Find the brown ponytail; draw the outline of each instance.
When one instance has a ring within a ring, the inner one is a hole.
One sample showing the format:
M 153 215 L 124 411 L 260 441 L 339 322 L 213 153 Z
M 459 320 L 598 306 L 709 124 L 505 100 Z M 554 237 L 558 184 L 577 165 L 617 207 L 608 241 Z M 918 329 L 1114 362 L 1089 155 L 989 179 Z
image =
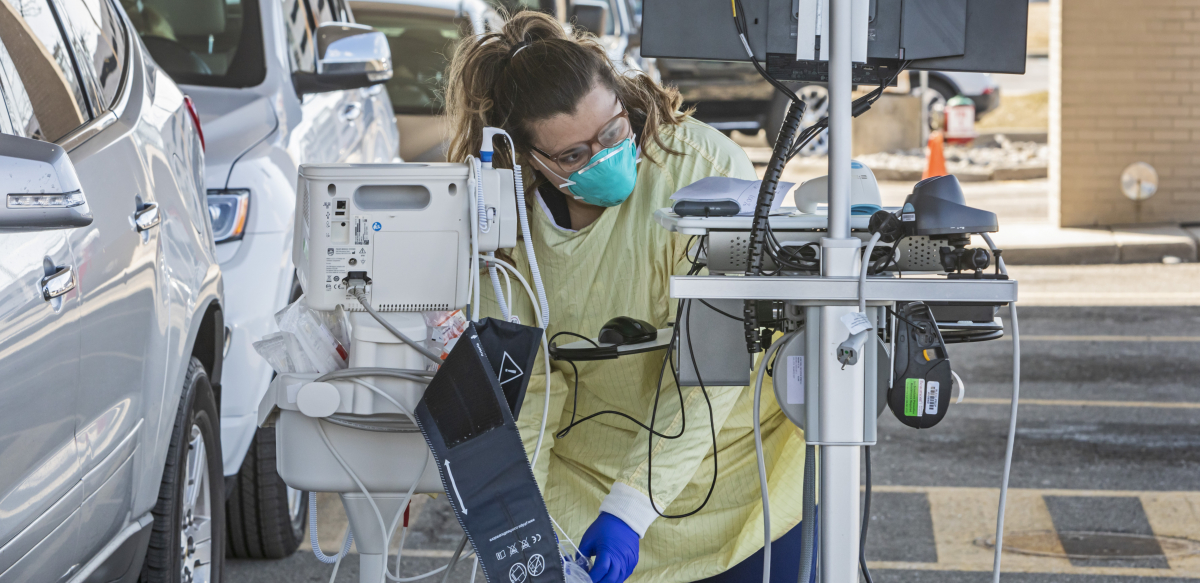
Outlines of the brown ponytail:
M 508 18 L 499 31 L 464 39 L 455 52 L 449 70 L 446 98 L 452 131 L 448 160 L 459 162 L 478 152 L 484 126 L 503 128 L 514 138 L 518 154 L 528 154 L 532 144 L 529 128 L 531 124 L 557 115 L 573 113 L 580 100 L 599 82 L 615 92 L 635 119 L 645 119 L 641 139 L 650 138 L 665 152 L 674 153 L 663 144 L 659 136 L 660 127 L 680 124 L 686 114 L 678 112 L 683 100 L 676 89 L 661 87 L 642 72 L 618 73 L 603 48 L 592 35 L 565 31 L 563 25 L 547 14 L 523 10 Z M 497 148 L 497 166 L 512 167 L 508 155 Z

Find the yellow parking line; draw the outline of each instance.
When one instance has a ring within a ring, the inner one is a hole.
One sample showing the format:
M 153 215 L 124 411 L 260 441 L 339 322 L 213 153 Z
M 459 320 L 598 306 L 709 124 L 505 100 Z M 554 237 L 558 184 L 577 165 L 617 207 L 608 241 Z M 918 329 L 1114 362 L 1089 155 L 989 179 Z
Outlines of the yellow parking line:
M 1069 406 L 1076 407 L 1080 406 L 1126 408 L 1194 409 L 1200 409 L 1200 403 L 1190 402 L 1161 402 L 1139 401 L 1089 400 L 1041 399 L 1023 398 L 1019 401 L 1021 405 L 1055 406 Z M 1003 398 L 963 398 L 963 404 L 998 405 L 1011 405 L 1011 400 Z
M 994 536 L 999 488 L 897 486 L 875 486 L 875 492 L 926 493 L 929 502 L 938 559 L 937 563 L 890 561 L 868 561 L 871 569 L 988 572 L 993 568 L 993 549 L 979 543 Z M 1033 531 L 1054 531 L 1053 522 L 1044 501 L 1044 496 L 1071 496 L 1136 497 L 1140 499 L 1147 517 L 1155 534 L 1200 541 L 1200 492 L 1165 492 L 1013 488 L 1009 490 L 1006 518 L 1006 534 Z M 1151 577 L 1200 577 L 1200 555 L 1168 556 L 1169 569 L 1072 565 L 1066 557 L 1038 556 L 1007 552 L 1002 557 L 1002 571 L 1008 572 Z

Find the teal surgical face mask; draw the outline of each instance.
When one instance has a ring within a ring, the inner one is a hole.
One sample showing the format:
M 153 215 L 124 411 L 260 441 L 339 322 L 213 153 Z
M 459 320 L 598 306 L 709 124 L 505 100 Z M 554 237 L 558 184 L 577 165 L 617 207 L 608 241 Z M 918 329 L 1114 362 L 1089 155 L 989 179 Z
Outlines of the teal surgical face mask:
M 619 205 L 630 196 L 636 183 L 637 171 L 637 149 L 633 136 L 614 146 L 604 149 L 592 156 L 588 164 L 564 179 L 535 157 L 546 171 L 562 182 L 556 186 L 570 192 L 575 198 L 596 206 L 611 207 Z

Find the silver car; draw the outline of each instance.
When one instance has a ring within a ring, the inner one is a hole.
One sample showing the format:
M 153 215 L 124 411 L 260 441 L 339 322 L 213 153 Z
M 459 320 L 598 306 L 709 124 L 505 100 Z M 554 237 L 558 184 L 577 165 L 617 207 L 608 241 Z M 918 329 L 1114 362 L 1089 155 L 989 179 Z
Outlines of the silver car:
M 221 435 L 228 495 L 227 546 L 230 556 L 244 558 L 280 558 L 294 553 L 305 534 L 307 495 L 287 488 L 275 471 L 274 428 L 257 428 L 257 407 L 271 380 L 272 367 L 254 351 L 252 343 L 277 329 L 273 314 L 295 299 L 300 289 L 294 278 L 291 256 L 298 165 L 309 163 L 380 163 L 397 159 L 398 137 L 383 82 L 392 74 L 385 38 L 356 23 L 343 0 L 121 0 L 150 55 L 195 101 L 208 146 L 204 169 L 208 189 L 206 197 L 226 290 L 225 323 L 229 331 L 229 354 L 225 361 L 220 409 Z M 360 75 L 347 74 L 348 66 L 369 67 Z M 381 54 L 359 54 L 364 46 Z M 353 46 L 334 46 L 345 39 Z
M 223 556 L 223 485 L 217 412 L 223 350 L 222 283 L 204 198 L 202 137 L 187 97 L 147 56 L 120 7 L 111 0 L 0 0 L 0 175 L 5 201 L 0 207 L 0 581 L 202 581 L 218 578 Z
M 350 5 L 358 22 L 371 26 L 387 36 L 393 60 L 394 75 L 385 85 L 393 109 L 400 138 L 399 153 L 406 162 L 437 162 L 445 161 L 451 130 L 444 114 L 443 96 L 446 71 L 458 42 L 465 37 L 498 30 L 502 21 L 496 9 L 483 0 L 350 0 Z

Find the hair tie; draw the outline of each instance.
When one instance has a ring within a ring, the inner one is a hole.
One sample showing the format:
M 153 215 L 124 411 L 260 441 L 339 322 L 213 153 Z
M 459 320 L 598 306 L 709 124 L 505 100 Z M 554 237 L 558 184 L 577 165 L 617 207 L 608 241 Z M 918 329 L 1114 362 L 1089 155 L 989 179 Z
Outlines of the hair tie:
M 516 56 L 520 51 L 528 47 L 533 41 L 523 41 L 519 43 L 510 51 L 509 56 L 510 60 Z

